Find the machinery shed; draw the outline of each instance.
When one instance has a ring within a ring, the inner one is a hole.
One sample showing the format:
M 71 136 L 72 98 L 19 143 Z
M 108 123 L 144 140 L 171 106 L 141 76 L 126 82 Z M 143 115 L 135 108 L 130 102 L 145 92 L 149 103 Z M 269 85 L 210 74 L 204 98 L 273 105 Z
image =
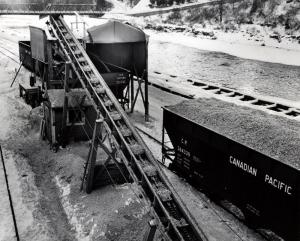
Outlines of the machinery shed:
M 89 37 L 87 45 L 87 52 L 93 60 L 97 55 L 103 62 L 115 65 L 126 69 L 130 71 L 135 75 L 141 77 L 144 75 L 144 79 L 147 75 L 148 43 L 148 36 L 141 30 L 128 24 L 117 21 L 110 21 L 102 25 L 93 27 L 88 30 Z
M 177 172 L 191 180 L 195 185 L 217 198 L 228 200 L 240 208 L 246 221 L 257 227 L 270 229 L 287 240 L 299 240 L 300 202 L 300 122 L 280 116 L 272 115 L 260 110 L 214 99 L 202 99 L 185 101 L 174 106 L 164 107 L 164 127 L 174 147 L 174 158 L 171 165 Z
M 84 90 L 80 89 L 72 89 L 68 94 L 68 105 L 66 117 L 66 133 L 72 133 L 72 137 L 75 141 L 88 140 L 92 137 L 93 131 L 93 126 L 95 122 L 96 116 L 96 112 L 95 112 L 91 102 L 86 96 Z M 45 137 L 53 144 L 59 142 L 62 135 L 63 123 L 63 110 L 64 106 L 65 94 L 64 89 L 51 89 L 47 91 L 47 99 L 44 103 L 45 133 Z

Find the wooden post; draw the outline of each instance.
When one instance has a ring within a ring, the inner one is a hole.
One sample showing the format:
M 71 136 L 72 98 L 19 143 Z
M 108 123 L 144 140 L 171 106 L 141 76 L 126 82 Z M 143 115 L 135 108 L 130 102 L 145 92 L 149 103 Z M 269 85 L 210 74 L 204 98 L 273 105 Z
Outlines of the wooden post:
M 145 120 L 146 122 L 149 121 L 149 105 L 148 90 L 148 71 L 146 71 L 145 80 L 144 79 L 145 83 L 144 81 L 145 87 L 144 87 L 145 89 Z
M 61 141 L 63 146 L 65 146 L 67 143 L 67 122 L 68 101 L 68 96 L 69 88 L 68 84 L 69 82 L 70 66 L 70 62 L 67 62 L 65 65 L 65 71 L 64 86 L 65 94 L 64 99 L 63 114 L 62 123 L 61 140 L 58 141 Z
M 148 39 L 146 44 L 147 44 L 145 52 L 146 57 L 146 61 L 145 78 L 145 84 L 144 82 L 145 86 L 145 121 L 149 121 L 149 106 L 148 89 L 148 68 L 149 70 L 148 63 Z
M 164 121 L 164 117 L 163 117 L 162 132 L 162 152 L 161 150 L 162 154 L 162 163 L 165 164 L 165 134 Z
M 93 189 L 94 173 L 95 165 L 96 163 L 97 151 L 101 137 L 101 130 L 103 122 L 103 119 L 97 119 L 95 124 L 92 141 L 91 143 L 90 150 L 87 163 L 87 169 L 86 178 L 86 183 L 85 188 L 87 193 L 91 193 Z
M 131 114 L 133 111 L 134 103 L 133 105 L 134 99 L 134 78 L 132 73 L 130 78 L 131 84 L 131 89 L 130 87 L 131 91 L 130 95 L 131 99 Z
M 153 241 L 154 239 L 155 234 L 157 229 L 157 224 L 155 219 L 153 219 L 149 221 L 149 226 L 147 232 L 145 233 L 143 241 Z
M 219 3 L 219 20 L 221 24 L 223 20 L 223 8 L 224 0 L 220 0 Z
M 42 80 L 45 81 L 46 81 L 46 86 L 49 87 L 51 82 L 52 81 L 54 77 L 53 70 L 53 64 L 52 47 L 52 42 L 48 40 L 46 40 L 47 46 L 46 50 L 47 52 L 47 66 L 46 64 L 47 68 L 47 71 L 46 80 Z M 52 88 L 51 86 L 50 88 Z

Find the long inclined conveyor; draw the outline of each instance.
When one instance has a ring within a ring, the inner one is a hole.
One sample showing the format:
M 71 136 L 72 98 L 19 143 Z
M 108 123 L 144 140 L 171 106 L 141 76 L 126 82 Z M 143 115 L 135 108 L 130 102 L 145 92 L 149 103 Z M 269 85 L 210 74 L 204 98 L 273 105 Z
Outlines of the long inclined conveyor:
M 98 115 L 104 118 L 104 127 L 108 132 L 112 133 L 114 144 L 119 150 L 121 158 L 125 164 L 132 177 L 142 188 L 144 193 L 149 199 L 154 210 L 154 214 L 159 220 L 164 230 L 164 232 L 170 240 L 189 240 L 194 241 L 207 240 L 205 235 L 193 218 L 183 202 L 174 189 L 150 151 L 129 120 L 126 114 L 83 48 L 64 21 L 63 16 L 50 16 L 50 21 L 48 24 L 49 31 L 58 41 L 60 46 L 63 50 L 65 55 L 77 77 L 80 81 L 88 96 L 91 100 Z

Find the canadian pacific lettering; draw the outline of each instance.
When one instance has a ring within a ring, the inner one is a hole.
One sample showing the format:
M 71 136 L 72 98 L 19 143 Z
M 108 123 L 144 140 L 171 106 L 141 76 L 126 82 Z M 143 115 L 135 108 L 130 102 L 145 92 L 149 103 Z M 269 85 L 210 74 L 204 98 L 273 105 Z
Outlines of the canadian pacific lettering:
M 267 174 L 265 174 L 264 181 L 268 184 L 279 190 L 284 192 L 289 195 L 292 195 L 292 187 L 283 182 L 278 179 L 271 176 Z M 241 169 L 246 172 L 251 174 L 256 177 L 258 172 L 258 170 L 257 169 L 242 161 L 234 157 L 230 156 L 229 160 L 230 164 L 231 164 Z
M 292 192 L 292 187 L 277 179 L 272 177 L 267 174 L 265 176 L 265 182 L 273 186 L 273 187 L 285 192 L 286 193 L 289 195 L 292 195 L 291 190 Z
M 234 165 L 239 168 L 243 170 L 248 173 L 252 174 L 253 176 L 257 176 L 257 169 L 239 160 L 238 159 L 231 156 L 230 155 L 229 162 L 233 165 Z

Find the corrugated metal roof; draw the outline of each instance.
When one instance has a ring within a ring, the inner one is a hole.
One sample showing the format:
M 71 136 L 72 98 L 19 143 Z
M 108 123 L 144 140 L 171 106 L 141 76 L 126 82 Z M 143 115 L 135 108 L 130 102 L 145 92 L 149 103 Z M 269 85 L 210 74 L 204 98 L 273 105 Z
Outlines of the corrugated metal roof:
M 147 35 L 141 30 L 137 28 L 121 22 L 117 21 L 110 21 L 106 23 L 98 26 L 95 26 L 87 30 L 89 34 L 91 42 L 94 43 L 123 43 L 142 42 L 146 42 L 147 40 Z
M 51 89 L 47 91 L 47 95 L 50 102 L 52 108 L 63 108 L 64 103 L 64 99 L 65 95 L 64 89 Z M 78 107 L 82 100 L 82 99 L 86 94 L 84 90 L 80 89 L 71 89 L 69 93 L 68 94 L 68 107 L 75 108 L 73 107 Z M 86 97 L 82 105 L 83 106 L 85 107 L 92 106 L 92 104 L 88 97 Z

